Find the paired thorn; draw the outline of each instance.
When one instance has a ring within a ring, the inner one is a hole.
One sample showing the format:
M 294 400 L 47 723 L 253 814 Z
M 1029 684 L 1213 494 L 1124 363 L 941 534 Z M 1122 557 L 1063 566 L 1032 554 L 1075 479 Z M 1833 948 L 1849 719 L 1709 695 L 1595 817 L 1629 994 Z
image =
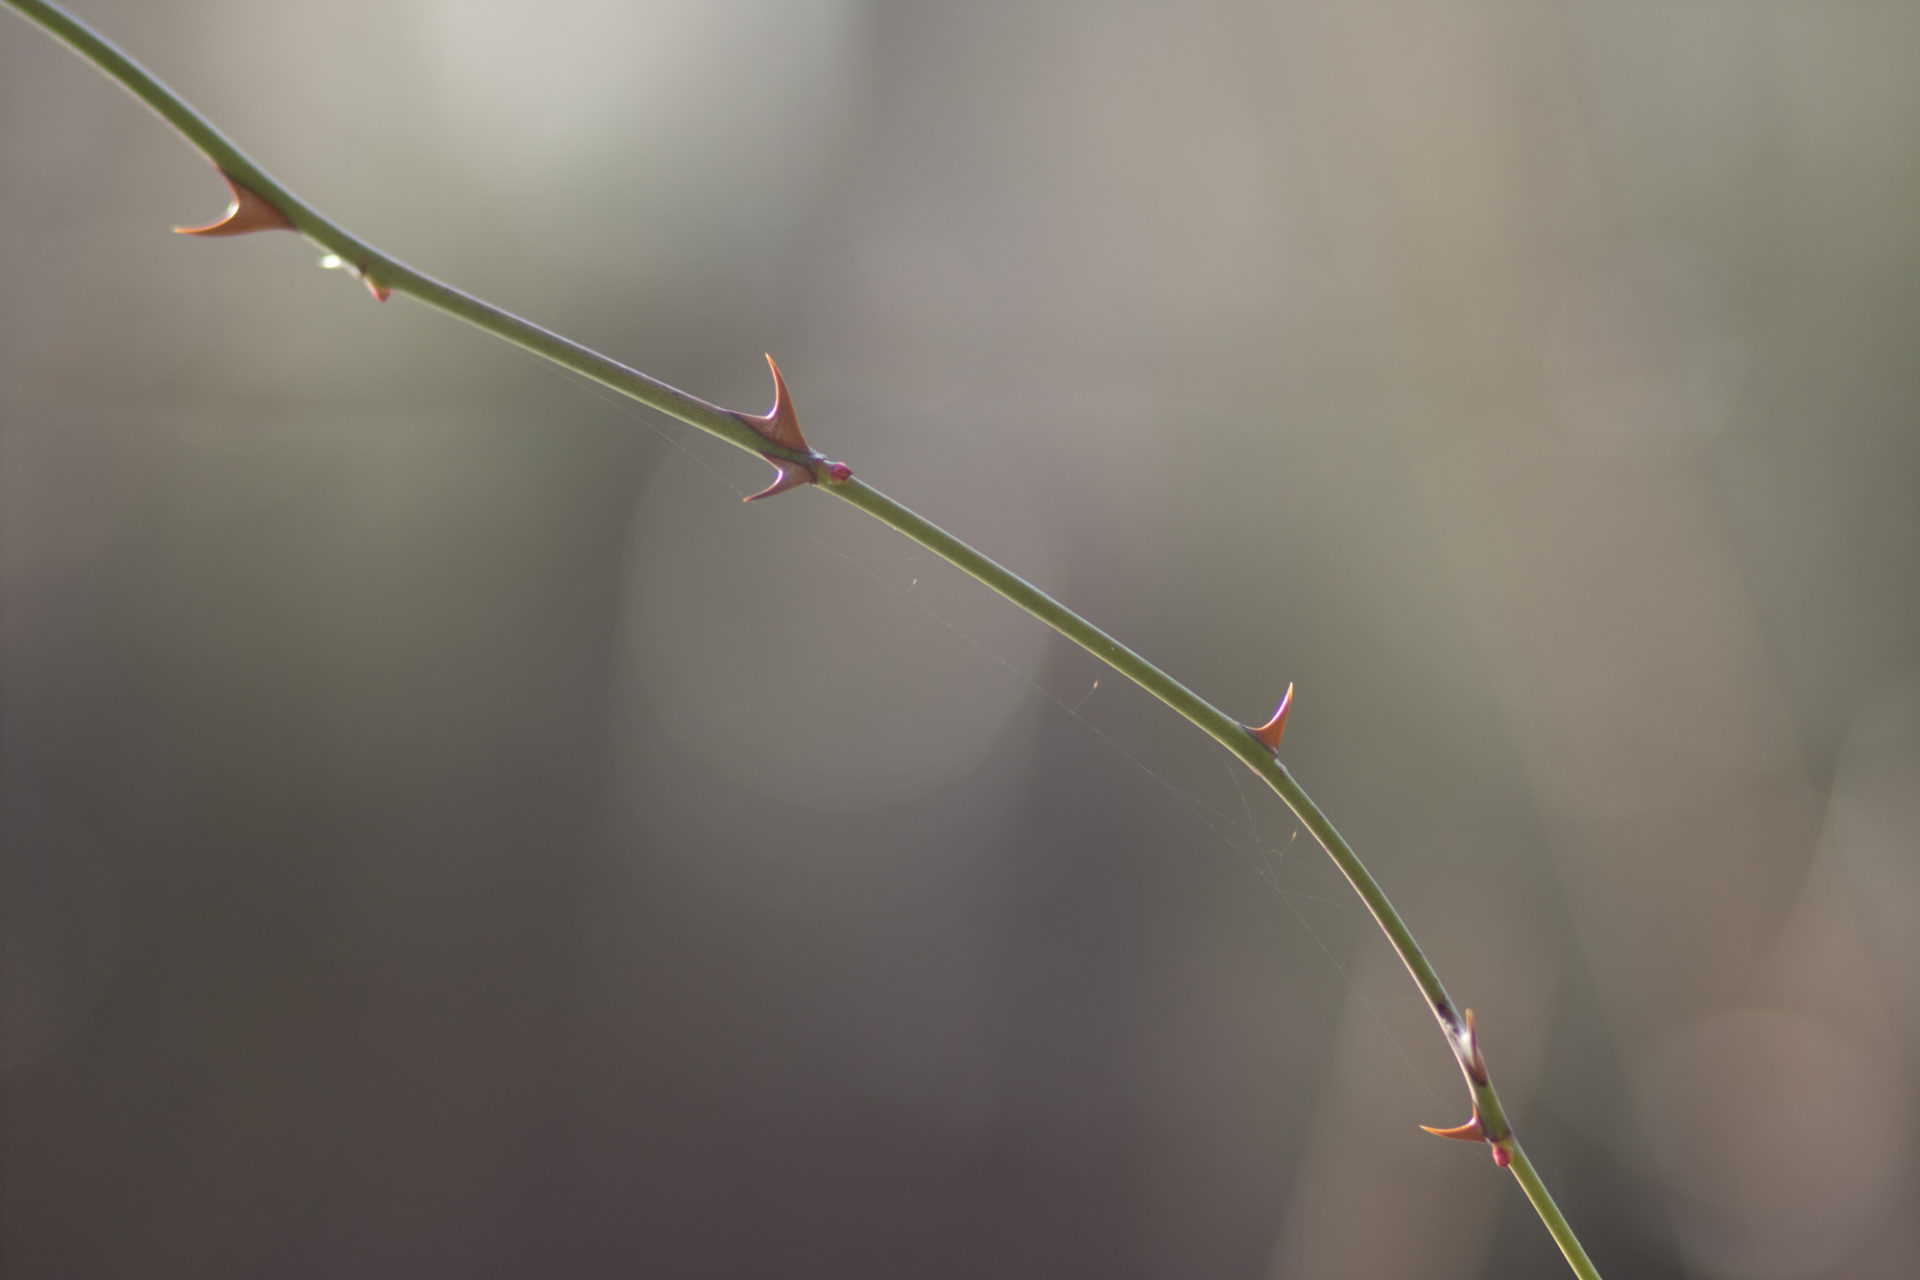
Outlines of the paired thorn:
M 1449 1007 L 1442 1010 L 1442 1020 L 1454 1042 L 1456 1056 L 1471 1084 L 1482 1088 L 1489 1083 L 1487 1068 L 1478 1046 L 1472 1009 L 1464 1011 L 1458 1023 L 1454 1021 Z M 1449 1128 L 1420 1125 L 1424 1131 L 1439 1137 L 1464 1141 L 1488 1143 L 1494 1163 L 1503 1169 L 1509 1166 L 1511 1156 L 1505 1142 L 1513 1136 L 1509 1132 L 1498 1137 L 1488 1134 L 1476 1100 L 1469 1120 L 1463 1124 Z
M 213 237 L 233 236 L 259 231 L 295 229 L 293 224 L 279 208 L 222 172 L 221 176 L 232 192 L 232 201 L 224 215 L 218 220 L 205 226 L 193 227 L 175 226 L 174 231 L 179 234 Z
M 1277 753 L 1290 712 L 1294 694 L 1294 686 L 1291 681 L 1273 717 L 1265 724 L 1259 727 L 1245 726 L 1251 734 L 1271 752 Z
M 853 471 L 845 464 L 828 460 L 808 445 L 799 427 L 796 412 L 782 374 L 769 354 L 767 360 L 774 381 L 775 402 L 765 415 L 734 415 L 762 438 L 781 449 L 804 455 L 803 459 L 792 459 L 768 451 L 762 454 L 776 469 L 776 478 L 769 487 L 746 497 L 745 502 L 765 498 L 805 484 L 816 483 L 820 477 L 816 469 L 823 466 L 827 483 L 841 483 L 851 478 Z

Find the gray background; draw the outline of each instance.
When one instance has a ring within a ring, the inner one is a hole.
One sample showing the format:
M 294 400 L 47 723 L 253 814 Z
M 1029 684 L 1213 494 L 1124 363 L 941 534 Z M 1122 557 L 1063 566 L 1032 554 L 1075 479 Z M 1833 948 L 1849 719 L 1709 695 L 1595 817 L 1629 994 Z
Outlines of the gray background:
M 1285 757 L 1372 863 L 1483 1030 L 1486 1050 L 1539 1163 L 1612 1277 L 1908 1277 L 1920 1270 L 1920 572 L 1920 7 L 1909 3 L 627 3 L 88 3 L 81 8 L 300 193 L 391 252 L 714 401 L 758 411 L 778 355 L 813 443 L 1027 574 L 1248 720 L 1300 683 Z M 4 572 L 5 1269 L 16 1276 L 1541 1276 L 1559 1265 L 1515 1187 L 1477 1150 L 1414 1129 L 1464 1118 L 1456 1072 L 1397 963 L 1284 811 L 1172 716 L 933 560 L 817 492 L 741 508 L 767 469 L 400 298 L 381 306 L 289 235 L 193 242 L 165 229 L 214 217 L 225 196 L 209 166 L 71 54 L 0 15 L 0 572 Z

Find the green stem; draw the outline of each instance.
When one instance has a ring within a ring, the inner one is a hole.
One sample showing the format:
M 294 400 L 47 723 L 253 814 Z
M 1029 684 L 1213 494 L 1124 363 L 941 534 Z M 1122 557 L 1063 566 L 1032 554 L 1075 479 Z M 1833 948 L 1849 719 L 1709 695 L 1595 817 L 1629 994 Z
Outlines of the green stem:
M 1588 1257 L 1575 1232 L 1516 1139 L 1509 1148 L 1510 1170 L 1566 1259 L 1575 1275 L 1582 1280 L 1601 1280 L 1600 1273 Z
M 1339 831 L 1274 755 L 1241 724 L 1100 628 L 977 550 L 856 478 L 823 483 L 818 487 L 871 515 L 981 582 L 1154 695 L 1249 766 L 1278 794 L 1324 848 L 1365 904 L 1429 1004 L 1459 1062 L 1488 1141 L 1507 1157 L 1507 1163 L 1577 1276 L 1597 1280 L 1599 1275 L 1516 1139 L 1465 1022 L 1397 909 Z M 5 0 L 61 40 L 160 116 L 206 155 L 225 176 L 273 204 L 304 235 L 386 289 L 412 297 L 747 451 L 800 463 L 826 481 L 825 459 L 772 445 L 737 416 L 415 270 L 352 235 L 276 181 L 187 103 L 99 34 L 48 0 Z

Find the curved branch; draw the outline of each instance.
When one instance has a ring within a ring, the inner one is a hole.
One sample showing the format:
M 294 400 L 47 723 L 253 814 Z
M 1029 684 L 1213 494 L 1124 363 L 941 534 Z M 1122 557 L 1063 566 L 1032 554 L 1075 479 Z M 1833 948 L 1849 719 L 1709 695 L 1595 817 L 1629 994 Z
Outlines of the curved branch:
M 231 233 L 278 225 L 252 202 L 263 205 L 366 281 L 377 297 L 403 293 L 774 463 L 781 477 L 767 493 L 811 483 L 871 515 L 980 582 L 1148 691 L 1248 765 L 1288 805 L 1344 874 L 1400 958 L 1434 1014 L 1463 1072 L 1473 1107 L 1473 1119 L 1454 1130 L 1432 1131 L 1489 1144 L 1497 1164 L 1509 1168 L 1579 1278 L 1598 1280 L 1597 1271 L 1518 1142 L 1496 1093 L 1475 1036 L 1471 1011 L 1459 1011 L 1398 911 L 1343 836 L 1276 757 L 1288 704 L 1258 731 L 1234 719 L 1124 644 L 1024 579 L 806 446 L 776 368 L 777 402 L 769 415 L 748 416 L 722 409 L 417 271 L 357 238 L 281 185 L 188 104 L 106 39 L 48 0 L 5 0 L 59 39 L 161 117 L 210 159 L 235 190 L 235 212 L 247 206 L 257 223 Z

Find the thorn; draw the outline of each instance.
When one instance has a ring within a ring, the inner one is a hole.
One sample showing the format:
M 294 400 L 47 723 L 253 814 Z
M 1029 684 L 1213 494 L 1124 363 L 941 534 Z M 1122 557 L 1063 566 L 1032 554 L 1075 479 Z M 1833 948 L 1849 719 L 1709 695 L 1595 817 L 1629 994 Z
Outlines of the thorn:
M 1439 1008 L 1441 1019 L 1453 1041 L 1455 1053 L 1471 1083 L 1478 1088 L 1489 1084 L 1487 1069 L 1478 1047 L 1473 1012 L 1468 1008 L 1455 1020 L 1450 1005 L 1443 1002 Z M 1488 1133 L 1475 1101 L 1469 1122 L 1447 1129 L 1421 1125 L 1424 1131 L 1444 1138 L 1487 1143 L 1493 1160 L 1499 1168 L 1508 1168 L 1511 1161 L 1511 1152 L 1504 1144 L 1513 1138 L 1510 1128 L 1497 1138 Z
M 1460 1043 L 1465 1055 L 1464 1062 L 1469 1076 L 1476 1084 L 1485 1085 L 1488 1081 L 1488 1071 L 1478 1045 L 1472 1009 L 1466 1009 L 1463 1015 L 1464 1027 L 1459 1036 Z
M 237 235 L 269 230 L 294 230 L 292 222 L 274 205 L 222 172 L 221 176 L 232 192 L 232 200 L 225 214 L 216 222 L 198 227 L 177 226 L 172 229 L 179 234 L 215 237 Z
M 778 474 L 772 484 L 760 491 L 746 496 L 743 500 L 749 502 L 769 497 L 799 486 L 815 482 L 812 471 L 802 464 L 769 457 Z
M 350 261 L 334 253 L 328 253 L 321 259 L 319 264 L 322 269 L 343 271 L 360 281 L 379 303 L 387 301 L 391 295 L 391 289 L 373 279 L 368 268 L 358 263 Z
M 766 415 L 737 415 L 762 437 L 779 446 L 802 453 L 812 453 L 800 430 L 788 390 L 778 367 L 771 356 L 767 354 L 766 358 L 771 371 L 775 388 L 775 402 Z
M 830 462 L 808 445 L 799 427 L 796 412 L 782 374 L 770 354 L 767 360 L 775 386 L 775 403 L 765 415 L 734 415 L 770 444 L 805 455 L 805 461 L 791 459 L 771 453 L 762 453 L 779 473 L 770 486 L 743 499 L 750 502 L 819 480 L 813 465 L 824 463 L 827 481 L 840 484 L 852 476 L 852 470 L 843 463 Z
M 1294 686 L 1291 681 L 1273 717 L 1265 724 L 1259 727 L 1246 726 L 1251 734 L 1271 752 L 1277 752 L 1289 716 L 1294 693 Z
M 1424 1125 L 1418 1126 L 1430 1134 L 1444 1138 L 1473 1142 L 1486 1141 L 1486 1133 L 1476 1107 L 1468 1122 L 1451 1128 L 1442 1128 Z

